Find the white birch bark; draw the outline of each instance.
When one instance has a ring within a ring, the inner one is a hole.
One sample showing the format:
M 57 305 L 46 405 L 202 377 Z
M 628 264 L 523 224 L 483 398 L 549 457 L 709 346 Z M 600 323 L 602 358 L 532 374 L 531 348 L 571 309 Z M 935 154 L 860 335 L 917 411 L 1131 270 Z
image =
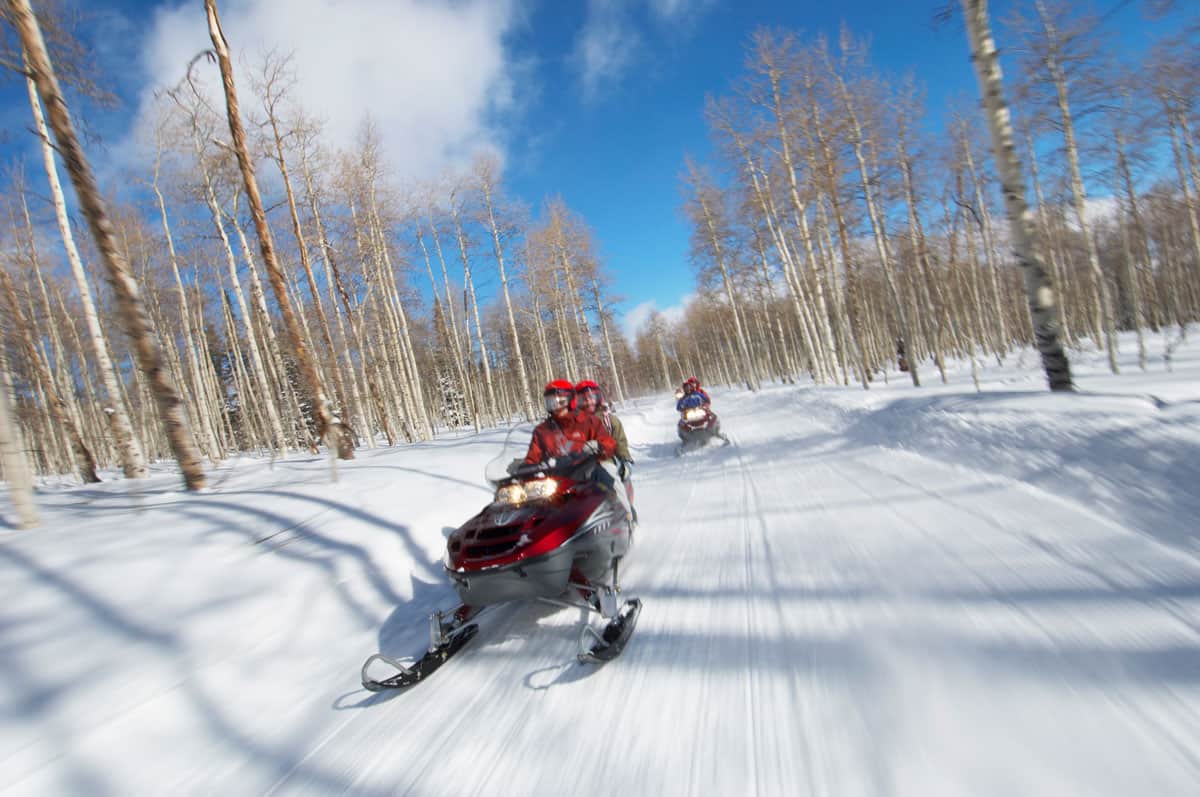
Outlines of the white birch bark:
M 129 418 L 116 385 L 117 378 L 103 341 L 103 335 L 90 288 L 86 278 L 70 224 L 52 147 L 36 87 L 32 79 L 26 78 L 26 85 L 36 130 L 41 144 L 45 169 L 55 210 L 56 220 L 80 298 L 93 354 L 96 358 L 102 384 L 107 396 L 110 425 L 124 474 L 128 478 L 143 478 L 149 475 L 141 445 L 134 435 Z
M 33 498 L 33 479 L 26 453 L 26 446 L 23 435 L 12 406 L 12 383 L 7 361 L 4 357 L 3 347 L 0 347 L 0 460 L 3 464 L 4 478 L 8 485 L 8 494 L 17 515 L 17 527 L 24 529 L 36 527 L 40 522 Z
M 116 247 L 112 225 L 73 127 L 66 102 L 54 73 L 39 27 L 28 0 L 7 0 L 11 14 L 11 22 L 18 34 L 38 93 L 45 103 L 49 124 L 112 283 L 118 300 L 118 311 L 122 327 L 134 346 L 139 367 L 149 380 L 166 434 L 189 489 L 201 489 L 205 480 L 195 443 L 186 421 L 181 399 L 162 366 L 160 352 L 154 331 L 142 305 L 138 285 L 131 275 L 127 263 Z
M 1051 391 L 1073 391 L 1068 359 L 1063 351 L 1059 337 L 1054 290 L 1035 248 L 1034 222 L 1025 197 L 1024 177 L 1017 154 L 1008 107 L 1003 94 L 1003 80 L 995 44 L 991 32 L 987 0 L 961 0 L 973 62 L 983 99 L 998 171 L 1001 178 L 1015 255 L 1022 269 L 1036 340 Z
M 215 0 L 205 0 L 208 27 L 221 73 L 231 138 L 243 180 L 263 259 L 289 338 L 291 348 L 310 393 L 312 419 L 318 435 L 342 460 L 354 457 L 353 441 L 338 419 L 333 415 L 315 364 L 303 340 L 295 314 L 285 288 L 282 272 L 277 261 L 255 175 L 254 165 L 248 154 L 240 113 L 228 45 L 220 26 Z
M 486 163 L 481 166 L 478 175 L 482 194 L 492 236 L 510 333 L 517 366 L 517 376 L 520 387 L 520 405 L 529 419 L 537 418 L 530 396 L 530 385 L 514 314 L 501 241 L 494 211 L 493 194 L 494 190 L 492 168 L 491 164 Z

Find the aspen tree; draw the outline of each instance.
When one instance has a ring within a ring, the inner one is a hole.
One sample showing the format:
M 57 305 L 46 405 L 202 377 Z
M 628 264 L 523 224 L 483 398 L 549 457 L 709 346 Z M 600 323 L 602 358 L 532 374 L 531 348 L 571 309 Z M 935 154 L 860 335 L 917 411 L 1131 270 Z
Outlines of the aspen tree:
M 995 160 L 1002 184 L 1014 252 L 1025 276 L 1024 282 L 1037 344 L 1051 391 L 1073 391 L 1069 363 L 1059 338 L 1054 290 L 1035 247 L 1035 233 L 1032 215 L 1026 203 L 1024 177 L 1016 150 L 1008 106 L 1004 98 L 1002 75 L 995 43 L 992 37 L 987 0 L 961 0 L 973 64 L 981 90 L 985 114 L 993 143 Z
M 33 480 L 26 454 L 26 446 L 22 431 L 13 411 L 12 398 L 13 394 L 10 370 L 4 354 L 4 347 L 0 345 L 0 462 L 3 466 L 4 478 L 8 485 L 8 495 L 16 511 L 18 527 L 24 529 L 36 527 L 40 522 L 33 498 Z
M 263 259 L 289 338 L 290 345 L 311 394 L 312 419 L 318 436 L 333 448 L 340 459 L 351 459 L 354 455 L 354 446 L 352 438 L 339 419 L 333 415 L 316 367 L 303 340 L 295 314 L 285 288 L 282 272 L 278 263 L 258 188 L 253 161 L 249 157 L 242 125 L 228 46 L 220 26 L 215 0 L 205 0 L 208 28 L 221 74 L 233 147 L 242 176 Z
M 476 163 L 475 176 L 482 197 L 493 242 L 512 345 L 517 367 L 518 382 L 520 386 L 521 404 L 527 418 L 535 418 L 536 414 L 530 396 L 531 390 L 513 309 L 499 228 L 496 219 L 494 202 L 496 161 L 492 158 L 483 158 Z
M 102 331 L 90 288 L 86 278 L 70 224 L 52 147 L 36 87 L 32 79 L 26 77 L 28 95 L 37 133 L 42 147 L 44 163 L 57 223 L 71 270 L 77 286 L 92 349 L 108 401 L 107 412 L 124 474 L 128 478 L 145 478 L 148 472 L 140 443 L 135 437 L 117 385 L 117 377 L 105 346 Z
M 147 376 L 171 447 L 189 489 L 203 489 L 205 479 L 194 440 L 187 425 L 180 397 L 162 365 L 159 347 L 140 298 L 139 289 L 116 246 L 113 230 L 90 168 L 76 136 L 67 106 L 48 56 L 38 22 L 27 0 L 7 0 L 11 21 L 19 36 L 31 76 L 45 105 L 49 124 L 84 213 L 116 294 L 121 325 L 133 344 L 139 367 Z

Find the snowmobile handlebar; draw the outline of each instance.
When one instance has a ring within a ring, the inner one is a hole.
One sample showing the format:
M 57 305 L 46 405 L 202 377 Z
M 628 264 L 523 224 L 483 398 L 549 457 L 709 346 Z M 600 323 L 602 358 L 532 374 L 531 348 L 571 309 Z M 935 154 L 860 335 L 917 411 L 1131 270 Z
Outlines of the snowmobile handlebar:
M 535 477 L 539 474 L 552 473 L 561 473 L 572 470 L 589 460 L 597 458 L 598 454 L 587 452 L 576 452 L 564 456 L 554 457 L 540 463 L 527 463 L 522 460 L 515 460 L 509 464 L 507 471 L 510 476 L 517 479 L 527 479 Z

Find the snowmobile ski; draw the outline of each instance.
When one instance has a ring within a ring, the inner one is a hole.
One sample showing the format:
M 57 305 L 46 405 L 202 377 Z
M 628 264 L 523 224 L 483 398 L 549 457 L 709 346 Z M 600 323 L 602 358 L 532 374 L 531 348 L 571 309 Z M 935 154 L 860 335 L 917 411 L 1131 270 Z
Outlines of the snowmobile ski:
M 389 689 L 403 689 L 413 686 L 428 677 L 466 645 L 478 632 L 478 624 L 470 624 L 462 628 L 440 644 L 432 648 L 414 663 L 407 665 L 382 654 L 375 654 L 366 660 L 362 669 L 362 686 L 369 691 L 381 691 Z M 370 678 L 367 674 L 368 665 L 377 660 L 382 661 L 396 669 L 397 674 L 381 680 Z
M 635 598 L 625 602 L 617 616 L 599 633 L 589 626 L 585 628 L 584 634 L 590 633 L 598 641 L 588 652 L 579 654 L 579 661 L 586 663 L 602 663 L 610 661 L 620 655 L 634 631 L 642 606 L 641 599 Z

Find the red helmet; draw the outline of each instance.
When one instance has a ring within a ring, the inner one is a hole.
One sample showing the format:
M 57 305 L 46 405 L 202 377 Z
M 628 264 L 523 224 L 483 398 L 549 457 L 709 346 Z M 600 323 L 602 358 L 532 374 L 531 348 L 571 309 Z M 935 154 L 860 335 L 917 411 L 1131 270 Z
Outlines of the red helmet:
M 558 379 L 547 383 L 544 389 L 544 403 L 547 411 L 552 414 L 560 409 L 573 407 L 574 399 L 574 388 L 571 382 L 563 379 Z
M 699 387 L 700 383 L 698 379 L 694 377 L 689 377 L 686 381 L 686 383 L 691 384 L 696 387 Z
M 597 402 L 597 410 L 603 403 L 603 395 L 600 387 L 594 380 L 582 380 L 574 386 L 577 404 L 584 393 L 591 391 L 595 391 Z

